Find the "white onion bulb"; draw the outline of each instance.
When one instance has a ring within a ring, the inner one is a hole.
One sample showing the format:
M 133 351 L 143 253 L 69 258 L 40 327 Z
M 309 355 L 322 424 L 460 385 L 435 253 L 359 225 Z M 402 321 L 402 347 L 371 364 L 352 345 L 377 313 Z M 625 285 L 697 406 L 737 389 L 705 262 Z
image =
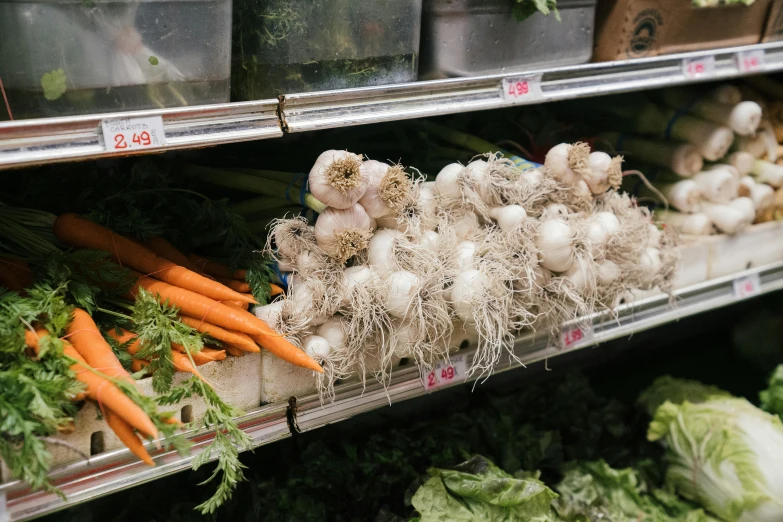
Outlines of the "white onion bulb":
M 361 171 L 362 157 L 345 151 L 329 150 L 320 154 L 309 174 L 308 182 L 310 191 L 315 198 L 329 207 L 340 209 L 347 209 L 360 200 L 366 190 L 368 181 Z

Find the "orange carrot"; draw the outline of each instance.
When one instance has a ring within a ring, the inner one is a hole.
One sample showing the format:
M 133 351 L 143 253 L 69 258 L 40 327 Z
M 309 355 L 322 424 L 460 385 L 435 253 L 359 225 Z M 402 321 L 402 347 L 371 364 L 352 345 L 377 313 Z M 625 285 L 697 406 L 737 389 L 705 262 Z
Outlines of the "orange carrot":
M 146 277 L 138 279 L 138 284 L 162 300 L 166 300 L 180 308 L 181 313 L 188 316 L 198 318 L 218 326 L 250 334 L 254 341 L 280 358 L 296 365 L 322 373 L 323 371 L 319 364 L 301 350 L 293 345 L 280 334 L 249 312 L 233 309 L 199 294 Z M 135 288 L 131 290 L 134 295 L 139 290 Z
M 205 273 L 215 277 L 229 278 L 244 281 L 246 274 L 246 270 L 242 269 L 231 270 L 230 268 L 222 264 L 199 256 L 195 254 L 189 254 L 188 257 L 192 261 Z
M 148 239 L 144 245 L 159 256 L 196 273 L 204 275 L 203 271 L 183 253 L 165 239 L 161 237 L 156 237 Z
M 83 310 L 75 308 L 72 316 L 72 320 L 66 331 L 66 336 L 74 347 L 93 368 L 110 377 L 117 378 L 122 378 L 130 382 L 134 382 L 129 373 L 125 370 L 100 332 L 89 314 Z
M 227 306 L 234 309 L 245 311 L 247 311 L 249 307 L 247 303 L 241 303 L 234 301 L 223 301 L 222 303 Z
M 248 352 L 241 349 L 241 348 L 229 345 L 226 345 L 226 350 L 229 354 L 233 356 L 238 357 L 244 356 Z
M 259 352 L 260 350 L 254 341 L 245 333 L 229 330 L 195 318 L 183 315 L 180 315 L 180 321 L 188 326 L 195 329 L 200 332 L 205 333 L 217 340 L 243 349 L 250 352 Z
M 61 215 L 56 219 L 53 230 L 57 239 L 64 243 L 82 248 L 102 250 L 110 253 L 114 261 L 160 280 L 204 295 L 217 300 L 234 300 L 243 301 L 247 299 L 245 296 L 228 288 L 223 285 L 156 255 L 155 253 L 125 237 L 117 234 L 102 226 L 76 214 L 68 213 Z
M 200 351 L 190 354 L 198 367 L 209 362 L 225 360 L 226 354 L 224 350 L 204 347 Z M 184 354 L 185 350 L 184 347 L 174 342 L 171 347 Z
M 49 332 L 42 328 L 36 328 L 34 332 L 28 329 L 25 330 L 25 345 L 32 348 L 37 355 L 39 352 L 39 339 L 49 336 Z M 70 399 L 74 402 L 83 400 L 87 397 L 87 393 L 85 390 L 84 392 L 79 392 Z M 68 343 L 67 341 L 63 340 L 63 343 Z
M 127 347 L 128 354 L 136 355 L 141 348 L 137 335 L 124 329 L 120 329 L 120 334 L 117 333 L 115 329 L 111 329 L 107 334 L 121 343 L 132 341 Z M 206 382 L 202 375 L 198 371 L 191 363 L 187 355 L 176 350 L 172 350 L 172 360 L 174 368 L 178 371 L 191 373 L 198 377 L 202 380 Z M 145 365 L 139 364 L 140 368 Z M 134 358 L 134 363 L 137 361 Z
M 235 279 L 219 277 L 215 276 L 215 280 L 234 290 L 241 293 L 246 294 L 250 292 L 251 288 L 249 284 L 243 281 L 240 281 Z
M 64 340 L 63 354 L 76 361 L 70 368 L 74 373 L 77 381 L 84 383 L 87 387 L 87 396 L 96 401 L 99 405 L 111 410 L 141 433 L 152 438 L 158 438 L 158 431 L 145 412 L 112 382 L 102 375 L 95 373 L 82 355 L 68 342 L 68 341 Z M 39 335 L 34 334 L 30 336 L 26 336 L 26 340 L 31 342 L 30 346 L 37 350 Z M 49 335 L 45 331 L 39 336 Z
M 141 359 L 134 359 L 136 358 L 132 359 L 131 370 L 135 373 L 139 372 L 144 368 L 149 365 L 149 361 L 148 361 Z
M 151 466 L 155 466 L 155 464 L 138 436 L 134 432 L 132 426 L 110 410 L 104 412 L 104 418 L 107 424 L 129 450 L 145 463 Z
M 273 296 L 284 294 L 284 289 L 279 286 L 275 284 L 270 284 L 270 295 Z

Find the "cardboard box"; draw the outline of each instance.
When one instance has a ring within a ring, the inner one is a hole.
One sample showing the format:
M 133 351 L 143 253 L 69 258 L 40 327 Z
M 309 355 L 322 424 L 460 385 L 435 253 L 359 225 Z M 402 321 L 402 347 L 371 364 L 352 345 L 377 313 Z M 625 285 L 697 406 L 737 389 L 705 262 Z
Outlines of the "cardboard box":
M 596 35 L 593 61 L 610 61 L 649 57 L 657 55 L 759 43 L 766 27 L 767 17 L 772 0 L 757 0 L 750 6 L 736 5 L 707 8 L 694 8 L 689 0 L 600 0 L 596 15 Z
M 783 40 L 783 0 L 773 0 L 770 10 L 762 42 L 773 42 Z

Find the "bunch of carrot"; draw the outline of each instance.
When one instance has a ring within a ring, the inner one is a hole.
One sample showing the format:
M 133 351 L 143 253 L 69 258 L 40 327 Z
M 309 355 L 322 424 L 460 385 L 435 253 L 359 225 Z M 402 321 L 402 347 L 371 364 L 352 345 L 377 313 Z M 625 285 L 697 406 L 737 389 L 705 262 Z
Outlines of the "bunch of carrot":
M 225 344 L 230 353 L 259 351 L 259 345 L 289 363 L 323 373 L 319 364 L 246 309 L 247 305 L 256 303 L 252 296 L 203 275 L 218 270 L 218 265 L 191 260 L 162 239 L 151 241 L 145 246 L 76 214 L 67 213 L 59 216 L 53 226 L 54 235 L 62 243 L 76 247 L 106 251 L 114 262 L 134 270 L 137 279 L 130 293 L 134 299 L 141 287 L 162 301 L 178 307 L 183 322 Z M 242 271 L 228 271 L 226 279 L 241 283 Z M 237 288 L 245 290 L 250 288 L 236 284 Z
M 119 387 L 123 381 L 134 387 L 135 383 L 130 375 L 122 366 L 89 314 L 78 308 L 74 311 L 63 342 L 63 354 L 73 361 L 71 368 L 77 380 L 85 385 L 84 396 L 76 396 L 75 400 L 89 398 L 98 404 L 108 425 L 128 448 L 144 462 L 150 465 L 154 463 L 136 432 L 147 438 L 156 439 L 159 434 L 155 423 L 146 412 Z M 42 339 L 50 334 L 42 328 L 26 331 L 25 344 L 37 353 Z M 157 421 L 167 423 L 173 420 L 169 417 L 162 417 Z

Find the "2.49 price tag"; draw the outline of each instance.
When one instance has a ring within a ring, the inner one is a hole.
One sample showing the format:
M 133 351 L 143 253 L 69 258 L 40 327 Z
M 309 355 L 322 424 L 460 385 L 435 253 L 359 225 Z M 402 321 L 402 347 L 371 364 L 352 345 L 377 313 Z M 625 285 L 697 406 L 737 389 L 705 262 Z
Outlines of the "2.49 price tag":
M 563 349 L 568 349 L 581 342 L 590 342 L 593 338 L 593 330 L 592 325 L 569 325 L 562 328 L 561 333 L 561 345 Z
M 715 71 L 715 56 L 712 55 L 683 59 L 682 66 L 684 76 L 688 79 L 701 79 L 713 75 Z
M 443 386 L 463 381 L 466 379 L 467 365 L 465 355 L 458 355 L 451 357 L 449 361 L 439 361 L 429 373 L 425 375 L 424 384 L 425 390 L 431 390 Z
M 522 101 L 535 100 L 542 97 L 541 84 L 541 75 L 529 75 L 525 76 L 509 77 L 502 79 L 503 98 L 507 101 Z
M 760 279 L 758 273 L 752 274 L 734 279 L 733 284 L 733 293 L 736 298 L 741 299 L 752 297 L 758 295 L 761 291 Z
M 106 119 L 101 121 L 106 150 L 114 152 L 123 152 L 141 149 L 161 147 L 165 145 L 165 135 L 161 116 L 149 116 L 151 117 Z

